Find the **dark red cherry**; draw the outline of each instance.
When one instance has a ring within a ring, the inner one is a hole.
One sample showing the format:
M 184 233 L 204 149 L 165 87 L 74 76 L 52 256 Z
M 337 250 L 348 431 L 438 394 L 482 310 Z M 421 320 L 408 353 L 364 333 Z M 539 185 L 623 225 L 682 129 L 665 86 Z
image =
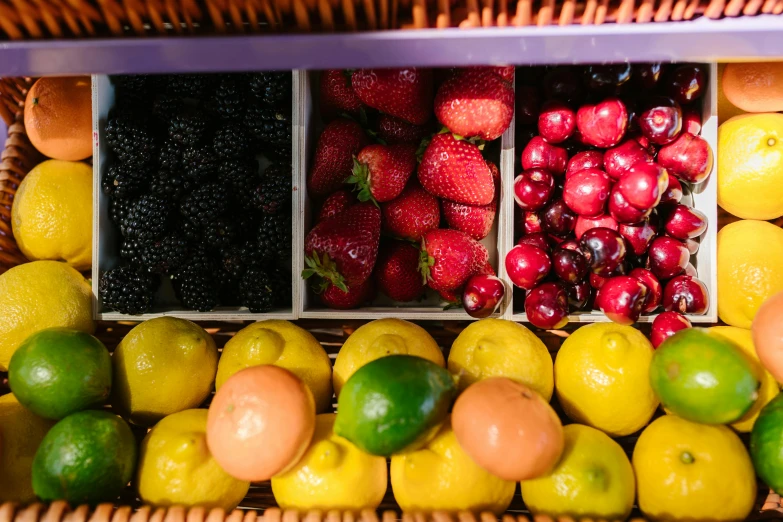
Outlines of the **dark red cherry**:
M 700 135 L 702 127 L 702 121 L 700 113 L 696 109 L 692 108 L 689 108 L 684 111 L 683 118 L 683 131 L 696 135 Z
M 540 136 L 536 136 L 524 147 L 521 157 L 522 165 L 525 170 L 536 168 L 544 169 L 555 175 L 561 175 L 565 172 L 568 156 L 566 149 L 549 143 Z
M 516 88 L 515 98 L 516 108 L 515 116 L 517 125 L 535 125 L 538 119 L 539 109 L 541 105 L 541 101 L 537 88 L 531 86 L 521 85 Z
M 648 138 L 651 142 L 657 145 L 665 145 L 674 141 L 681 131 L 683 126 L 683 117 L 682 110 L 677 102 L 670 98 L 659 96 L 651 98 L 645 102 L 638 117 L 638 124 L 642 134 Z
M 616 185 L 617 189 L 629 204 L 642 211 L 652 210 L 660 202 L 661 196 L 668 184 L 668 175 L 665 169 L 654 163 L 637 163 L 626 172 L 618 181 Z
M 569 208 L 581 216 L 593 217 L 603 214 L 606 207 L 609 194 L 612 186 L 612 182 L 608 175 L 601 170 L 595 169 L 586 169 L 574 174 L 565 180 L 563 191 L 563 200 Z
M 652 324 L 650 340 L 654 348 L 658 347 L 667 339 L 679 331 L 685 329 L 692 327 L 690 321 L 683 315 L 677 312 L 671 311 L 665 311 L 658 315 L 654 320 Z
M 647 287 L 648 292 L 642 310 L 643 313 L 650 313 L 660 306 L 663 289 L 659 281 L 651 271 L 643 268 L 636 268 L 631 270 L 628 275 L 637 279 Z
M 706 89 L 707 79 L 707 72 L 704 65 L 690 64 L 688 65 L 680 65 L 668 73 L 665 78 L 665 89 L 668 95 L 675 99 L 679 104 L 687 104 L 701 97 Z
M 606 228 L 593 228 L 585 232 L 582 236 L 580 242 L 580 246 L 589 263 L 591 271 L 599 275 L 609 275 L 615 272 L 625 259 L 626 255 L 625 243 L 622 237 L 617 231 Z
M 565 176 L 567 180 L 572 175 L 579 171 L 591 168 L 602 169 L 604 162 L 604 156 L 603 152 L 596 150 L 589 150 L 576 153 L 568 162 Z
M 619 179 L 632 167 L 639 162 L 650 163 L 653 161 L 653 157 L 636 140 L 627 140 L 619 145 L 606 151 L 604 155 L 604 168 L 607 174 L 615 179 Z
M 686 267 L 688 263 L 690 255 L 686 246 L 681 241 L 668 237 L 662 236 L 653 240 L 648 250 L 648 264 L 650 269 L 658 278 L 663 280 L 670 279 L 684 273 Z
M 571 249 L 560 246 L 552 253 L 552 269 L 556 276 L 565 283 L 574 284 L 584 279 L 587 274 L 589 269 L 587 260 L 581 252 L 572 248 Z
M 528 290 L 532 289 L 537 284 L 547 276 L 551 268 L 551 262 L 549 256 L 546 251 L 537 247 L 526 244 L 519 244 L 512 248 L 507 254 L 505 260 L 506 271 L 513 284 L 521 288 Z
M 543 228 L 546 232 L 559 237 L 564 237 L 574 231 L 577 216 L 565 203 L 562 199 L 557 199 L 549 203 L 542 212 L 541 217 Z
M 592 296 L 593 288 L 588 280 L 584 280 L 572 285 L 568 285 L 566 288 L 568 295 L 569 304 L 574 310 L 585 310 Z
M 551 243 L 548 238 L 547 234 L 541 232 L 537 232 L 539 233 L 527 234 L 521 237 L 517 243 L 519 245 L 525 244 L 537 247 L 548 253 L 551 249 Z
M 638 209 L 630 204 L 624 197 L 616 185 L 611 192 L 608 207 L 609 213 L 618 223 L 625 224 L 631 224 L 640 223 L 651 215 L 651 209 L 645 210 Z
M 569 139 L 573 134 L 576 129 L 576 114 L 570 107 L 561 101 L 552 100 L 545 103 L 542 107 L 538 117 L 538 129 L 539 133 L 547 142 L 557 144 Z
M 574 68 L 568 67 L 557 67 L 553 69 L 544 77 L 543 84 L 544 91 L 547 99 L 557 99 L 570 104 L 577 104 L 582 100 L 584 95 L 581 81 Z
M 503 282 L 498 277 L 490 275 L 474 275 L 468 280 L 463 291 L 462 298 L 463 307 L 470 316 L 479 319 L 488 317 L 496 312 L 503 300 L 505 293 L 505 288 Z
M 646 90 L 652 90 L 657 86 L 662 74 L 662 64 L 658 63 L 640 63 L 633 65 L 633 78 L 636 85 Z
M 661 199 L 659 205 L 675 204 L 680 202 L 683 196 L 682 186 L 678 179 L 673 175 L 669 175 L 667 179 L 667 187 L 661 195 Z
M 553 176 L 548 171 L 538 168 L 532 168 L 524 171 L 514 179 L 514 198 L 518 206 L 525 210 L 537 210 L 543 207 L 549 200 L 554 190 L 555 185 Z
M 705 284 L 698 279 L 685 275 L 680 275 L 670 280 L 665 286 L 664 291 L 662 304 L 666 311 L 674 311 L 686 314 L 702 315 L 707 311 L 709 304 L 709 298 L 708 291 Z
M 533 211 L 528 211 L 524 213 L 524 234 L 532 234 L 542 232 L 543 229 L 542 224 L 540 217 L 538 213 Z
M 579 215 L 577 218 L 575 229 L 575 236 L 577 240 L 581 238 L 585 231 L 598 227 L 609 228 L 613 230 L 618 230 L 618 223 L 611 215 L 602 215 L 594 217 L 587 217 Z
M 679 178 L 690 183 L 699 183 L 703 181 L 710 175 L 713 165 L 713 153 L 708 143 L 702 137 L 687 133 L 681 133 L 679 137 L 672 143 L 661 148 L 658 155 L 658 161 L 660 165 Z
M 622 224 L 618 226 L 618 231 L 625 239 L 631 250 L 637 256 L 642 256 L 647 252 L 650 245 L 658 233 L 656 229 L 652 224 L 648 218 L 640 223 L 636 224 Z
M 639 280 L 630 276 L 615 276 L 607 280 L 598 291 L 596 295 L 595 303 L 608 318 L 614 322 L 625 325 L 630 325 L 637 321 L 644 306 L 648 288 Z
M 630 63 L 620 63 L 616 64 L 594 65 L 587 66 L 585 73 L 585 85 L 593 92 L 600 95 L 609 95 L 617 93 L 619 89 L 629 82 L 632 76 L 632 67 Z
M 708 224 L 706 215 L 697 209 L 680 204 L 678 204 L 668 213 L 664 221 L 664 228 L 667 234 L 674 238 L 682 240 L 691 239 L 702 235 L 707 229 Z
M 577 113 L 577 126 L 583 141 L 590 145 L 602 148 L 609 148 L 621 142 L 628 125 L 628 113 L 625 105 L 619 98 L 608 98 L 596 104 L 589 104 L 581 106 Z
M 524 306 L 528 321 L 533 325 L 539 328 L 546 329 L 556 329 L 561 328 L 567 324 L 568 320 L 568 295 L 563 284 L 550 282 L 541 284 L 533 289 L 527 294 Z

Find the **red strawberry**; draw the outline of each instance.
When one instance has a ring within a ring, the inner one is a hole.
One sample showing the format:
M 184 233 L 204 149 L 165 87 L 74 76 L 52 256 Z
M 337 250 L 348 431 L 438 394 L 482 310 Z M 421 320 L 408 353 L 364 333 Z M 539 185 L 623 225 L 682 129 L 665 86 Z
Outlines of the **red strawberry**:
M 301 275 L 306 279 L 314 275 L 318 275 L 346 292 L 348 287 L 363 284 L 371 275 L 377 256 L 380 234 L 381 219 L 380 210 L 370 202 L 356 204 L 346 209 L 343 213 L 320 222 L 309 232 L 305 239 L 306 268 Z
M 488 260 L 481 269 L 475 274 L 473 275 L 488 275 L 497 276 L 497 275 L 494 269 Z
M 497 75 L 510 83 L 514 81 L 515 66 L 479 66 L 471 68 L 473 69 L 487 70 Z
M 428 133 L 428 127 L 415 125 L 411 124 L 406 121 L 387 114 L 381 114 L 378 119 L 378 129 L 377 136 L 390 145 L 400 143 L 414 144 L 418 146 Z
M 320 107 L 322 116 L 326 120 L 330 120 L 342 114 L 347 114 L 359 119 L 361 112 L 364 106 L 352 89 L 350 79 L 350 73 L 340 70 L 326 70 L 321 73 L 320 78 Z
M 489 262 L 489 254 L 485 246 L 477 241 L 473 241 L 474 255 L 474 260 L 470 272 L 470 276 L 482 273 L 485 269 Z
M 381 247 L 375 269 L 375 275 L 378 289 L 394 301 L 405 302 L 417 300 L 423 295 L 425 289 L 419 269 L 420 253 L 418 249 L 410 243 L 399 241 L 393 241 Z
M 397 199 L 382 204 L 383 222 L 385 232 L 393 236 L 418 242 L 425 232 L 438 227 L 440 220 L 440 212 L 438 199 L 423 189 L 416 179 L 412 179 Z
M 462 298 L 463 290 L 461 287 L 453 290 L 436 290 L 441 299 L 449 304 L 445 309 L 456 307 L 460 307 L 462 304 Z
M 361 150 L 354 163 L 353 175 L 346 182 L 357 184 L 359 188 L 358 197 L 359 201 L 367 201 L 373 199 L 377 202 L 389 201 L 399 196 L 417 166 L 416 146 L 403 144 L 390 145 L 371 144 Z
M 433 79 L 431 69 L 408 68 L 406 69 L 360 69 L 353 73 L 351 83 L 354 91 L 363 103 L 382 112 L 395 116 L 415 125 L 422 125 L 428 121 L 432 113 L 433 89 Z
M 472 205 L 486 205 L 491 203 L 495 193 L 492 175 L 477 146 L 465 140 L 458 140 L 450 133 L 435 135 L 425 151 L 418 169 L 418 178 L 422 186 L 429 192 L 438 197 L 460 203 Z
M 349 207 L 357 202 L 356 197 L 352 191 L 348 189 L 341 189 L 329 195 L 323 203 L 316 218 L 315 222 L 317 223 L 323 220 L 340 214 Z
M 492 71 L 484 69 L 469 69 L 448 79 L 439 89 L 435 98 L 435 113 L 439 121 L 455 134 L 465 137 L 478 137 L 488 141 L 499 138 L 509 126 L 514 113 L 514 91 L 511 83 L 503 79 Z
M 368 138 L 359 124 L 353 121 L 345 119 L 337 119 L 328 124 L 319 138 L 307 184 L 309 192 L 312 197 L 320 197 L 325 196 L 340 188 L 345 181 L 351 174 L 353 166 L 353 158 L 368 142 Z
M 329 308 L 342 310 L 356 308 L 372 299 L 374 290 L 374 282 L 371 277 L 363 283 L 357 286 L 348 287 L 347 292 L 345 292 L 335 285 L 328 283 L 326 287 L 320 295 L 320 299 L 323 304 Z
M 442 200 L 442 211 L 448 227 L 462 231 L 470 235 L 473 239 L 480 240 L 488 235 L 492 227 L 496 215 L 500 184 L 500 175 L 498 167 L 492 161 L 486 161 L 492 175 L 495 185 L 495 196 L 490 204 L 481 206 L 468 205 Z
M 445 290 L 454 290 L 463 285 L 470 275 L 476 271 L 474 267 L 477 243 L 461 231 L 445 229 L 437 229 L 426 232 L 422 239 L 422 255 L 420 263 L 420 270 L 428 285 L 436 291 Z

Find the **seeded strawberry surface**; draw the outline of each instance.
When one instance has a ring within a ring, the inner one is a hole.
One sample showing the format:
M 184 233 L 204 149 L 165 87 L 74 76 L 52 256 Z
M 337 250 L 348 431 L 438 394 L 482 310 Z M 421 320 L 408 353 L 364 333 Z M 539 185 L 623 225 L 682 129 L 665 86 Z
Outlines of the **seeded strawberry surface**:
M 353 165 L 353 157 L 367 144 L 368 139 L 361 127 L 358 123 L 345 119 L 337 119 L 327 125 L 320 137 L 317 144 L 312 166 L 308 179 L 308 189 L 311 195 L 317 197 L 325 196 L 341 188 L 346 179 L 351 176 Z
M 332 284 L 328 284 L 320 295 L 321 302 L 326 306 L 333 309 L 340 309 L 344 310 L 356 308 L 372 299 L 374 290 L 374 286 L 373 279 L 371 278 L 359 285 L 348 287 L 347 292 L 344 291 Z
M 406 302 L 418 299 L 423 295 L 425 289 L 419 269 L 420 251 L 410 243 L 399 241 L 391 241 L 381 246 L 376 266 L 376 276 L 377 286 L 380 291 L 395 301 Z
M 453 290 L 459 288 L 475 270 L 476 242 L 463 232 L 455 230 L 443 229 L 428 231 L 422 238 L 422 250 L 424 254 L 422 258 L 422 273 L 427 279 L 428 286 L 436 290 Z
M 316 218 L 316 223 L 329 218 L 340 214 L 350 206 L 357 202 L 355 194 L 350 189 L 341 189 L 329 195 L 323 203 Z
M 471 205 L 488 205 L 492 201 L 495 192 L 492 174 L 477 146 L 464 140 L 458 140 L 450 133 L 435 135 L 424 153 L 418 169 L 418 178 L 425 190 L 438 197 L 459 203 Z
M 402 119 L 415 125 L 424 125 L 430 118 L 432 113 L 433 91 L 433 79 L 431 70 L 426 69 L 408 68 L 406 69 L 361 69 L 354 72 L 352 76 L 352 86 L 354 91 L 363 103 L 382 112 Z
M 350 79 L 350 73 L 340 70 L 326 70 L 321 73 L 319 86 L 320 94 L 320 106 L 322 116 L 327 120 L 332 119 L 343 114 L 347 114 L 354 117 L 358 118 L 364 106 L 361 101 L 352 89 Z
M 354 164 L 353 175 L 348 179 L 348 183 L 356 183 L 360 189 L 358 195 L 359 201 L 366 201 L 371 198 L 378 202 L 389 201 L 399 196 L 417 166 L 416 153 L 416 146 L 403 144 L 391 145 L 372 144 L 362 149 L 358 155 Z
M 418 242 L 426 231 L 437 228 L 440 221 L 440 205 L 437 198 L 423 189 L 416 179 L 412 179 L 401 194 L 395 199 L 381 205 L 383 217 L 384 232 L 392 236 Z
M 424 126 L 414 125 L 402 119 L 386 114 L 381 114 L 378 119 L 378 137 L 389 145 L 403 143 L 417 145 L 428 135 L 428 126 Z

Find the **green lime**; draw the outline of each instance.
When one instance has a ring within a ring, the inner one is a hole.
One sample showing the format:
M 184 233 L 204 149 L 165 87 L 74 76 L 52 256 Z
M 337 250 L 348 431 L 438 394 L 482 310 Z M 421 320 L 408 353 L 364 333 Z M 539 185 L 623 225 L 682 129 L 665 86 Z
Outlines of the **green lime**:
M 394 355 L 372 361 L 359 369 L 348 379 L 341 391 L 338 401 L 338 412 L 333 431 L 348 440 L 367 453 L 387 457 L 399 452 L 413 450 L 425 444 L 448 415 L 449 408 L 456 395 L 456 387 L 452 376 L 443 368 L 427 359 L 406 355 Z
M 757 473 L 766 484 L 776 491 L 783 491 L 783 394 L 779 394 L 762 409 L 752 429 L 750 441 L 750 451 L 752 460 Z
M 59 420 L 75 412 L 104 404 L 111 392 L 112 374 L 111 357 L 104 345 L 92 335 L 72 329 L 62 328 L 49 328 L 33 334 L 22 343 L 13 355 L 9 364 L 9 385 L 21 404 L 42 417 Z
M 691 421 L 706 424 L 726 424 L 738 420 L 750 409 L 757 398 L 760 384 L 760 368 L 743 353 L 742 349 L 726 338 L 703 329 L 693 328 L 679 331 L 660 345 L 654 354 L 650 368 L 650 377 L 652 388 L 665 408 L 676 415 Z
M 75 413 L 58 422 L 45 436 L 34 458 L 32 468 L 32 483 L 35 494 L 45 502 L 63 499 L 74 505 L 82 503 L 94 504 L 113 501 L 132 478 L 136 464 L 137 450 L 135 439 L 128 425 L 119 417 L 107 411 L 90 410 Z

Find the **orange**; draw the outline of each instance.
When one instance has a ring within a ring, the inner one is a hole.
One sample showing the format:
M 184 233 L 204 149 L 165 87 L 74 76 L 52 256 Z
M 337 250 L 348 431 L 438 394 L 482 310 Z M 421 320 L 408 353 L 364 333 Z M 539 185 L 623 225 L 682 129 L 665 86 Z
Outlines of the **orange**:
M 727 99 L 722 87 L 718 88 L 718 121 L 719 125 L 733 117 L 744 113 L 745 112 L 735 106 Z M 718 64 L 718 78 L 722 78 L 726 64 Z
M 544 475 L 553 469 L 563 451 L 564 435 L 562 424 L 551 406 L 536 392 L 525 385 L 504 377 L 496 377 L 480 381 L 468 387 L 457 399 L 452 414 L 452 428 L 461 447 L 479 465 L 491 473 L 505 480 L 518 481 L 533 479 Z
M 25 100 L 24 123 L 30 141 L 39 152 L 53 159 L 72 161 L 84 160 L 92 155 L 92 138 L 91 80 L 89 76 L 77 77 L 48 77 L 39 79 L 30 90 Z
M 722 90 L 728 100 L 737 107 L 748 112 L 775 112 L 783 110 L 783 63 L 774 62 L 766 63 L 732 63 L 726 65 L 722 77 Z
M 783 292 L 778 292 L 764 302 L 756 314 L 751 327 L 756 352 L 762 364 L 774 377 L 779 383 L 783 382 Z
M 298 462 L 305 452 L 313 436 L 315 428 L 315 404 L 313 396 L 308 387 L 290 371 L 271 365 L 262 365 L 247 368 L 236 373 L 226 380 L 215 395 L 209 408 L 207 423 L 207 445 L 214 458 L 226 472 L 238 479 L 249 481 L 263 481 L 287 470 Z

